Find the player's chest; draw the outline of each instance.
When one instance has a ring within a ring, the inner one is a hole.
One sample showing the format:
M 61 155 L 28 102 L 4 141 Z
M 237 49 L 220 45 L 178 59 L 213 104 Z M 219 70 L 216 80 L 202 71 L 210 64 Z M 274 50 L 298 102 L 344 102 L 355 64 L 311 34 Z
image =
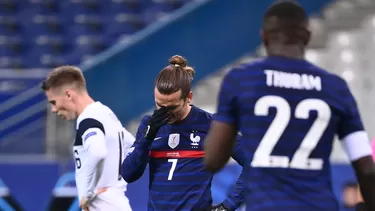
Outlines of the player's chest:
M 203 143 L 208 130 L 206 129 L 199 129 L 201 130 L 196 129 L 176 130 L 164 129 L 159 132 L 154 141 L 152 145 L 152 150 L 160 150 L 183 149 L 203 149 Z

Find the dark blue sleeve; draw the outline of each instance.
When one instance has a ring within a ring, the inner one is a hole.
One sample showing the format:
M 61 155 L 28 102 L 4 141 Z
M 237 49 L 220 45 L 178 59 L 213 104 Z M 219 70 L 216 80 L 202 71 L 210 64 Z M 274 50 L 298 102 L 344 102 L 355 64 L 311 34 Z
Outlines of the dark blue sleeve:
M 135 181 L 139 179 L 142 175 L 148 163 L 149 159 L 149 154 L 152 143 L 152 141 L 146 140 L 144 137 L 149 120 L 149 116 L 145 116 L 141 121 L 140 125 L 137 132 L 134 144 L 130 149 L 122 165 L 122 176 L 126 182 L 130 183 Z
M 233 211 L 239 208 L 244 201 L 244 194 L 246 187 L 244 172 L 244 168 L 242 168 L 242 171 L 235 185 L 228 193 L 228 195 L 225 201 L 223 202 L 224 206 Z M 246 166 L 247 160 L 245 152 L 242 150 L 241 145 L 241 135 L 238 135 L 237 138 L 236 145 L 233 152 L 232 157 L 239 164 L 243 167 Z
M 241 173 L 235 185 L 231 188 L 227 197 L 223 202 L 223 205 L 231 211 L 235 211 L 237 209 L 243 204 L 244 200 L 245 193 L 246 189 L 246 185 L 245 174 L 244 172 L 246 168 L 243 168 Z
M 219 93 L 218 98 L 217 112 L 214 114 L 213 118 L 216 122 L 217 121 L 223 122 L 234 126 L 238 129 L 239 120 L 238 122 L 239 116 L 239 115 L 237 103 L 237 97 L 236 93 L 238 93 L 237 88 L 236 73 L 236 69 L 234 69 L 229 72 L 224 78 L 221 85 Z
M 345 106 L 345 111 L 341 113 L 341 118 L 339 124 L 337 134 L 338 132 L 339 139 L 342 139 L 341 140 L 348 135 L 354 132 L 360 131 L 364 131 L 364 127 L 359 113 L 356 101 L 349 88 L 346 82 L 344 81 L 343 80 L 342 97 L 342 101 Z

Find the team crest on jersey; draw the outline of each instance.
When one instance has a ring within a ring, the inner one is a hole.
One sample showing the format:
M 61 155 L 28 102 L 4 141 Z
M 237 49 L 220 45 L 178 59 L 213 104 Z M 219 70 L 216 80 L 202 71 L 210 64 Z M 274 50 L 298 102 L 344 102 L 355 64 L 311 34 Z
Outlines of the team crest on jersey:
M 192 148 L 198 148 L 200 140 L 201 139 L 200 136 L 196 135 L 198 136 L 194 136 L 194 132 L 195 132 L 197 131 L 193 131 L 190 135 L 190 139 L 192 142 L 191 144 Z
M 176 134 L 170 134 L 169 136 L 168 143 L 169 147 L 173 148 L 172 149 L 176 148 L 179 144 L 180 138 L 180 134 L 174 133 Z

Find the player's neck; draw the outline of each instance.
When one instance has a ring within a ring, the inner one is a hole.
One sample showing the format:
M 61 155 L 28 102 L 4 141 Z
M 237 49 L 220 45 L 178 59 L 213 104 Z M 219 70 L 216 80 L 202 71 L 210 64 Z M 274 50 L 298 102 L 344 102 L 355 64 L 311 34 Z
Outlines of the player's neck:
M 187 105 L 187 107 L 183 115 L 182 116 L 181 120 L 183 120 L 187 117 L 190 112 L 192 107 L 190 106 L 192 105 Z
M 77 114 L 78 116 L 84 111 L 87 106 L 95 102 L 87 93 L 86 93 L 82 95 L 79 99 L 76 105 L 77 110 Z
M 276 44 L 272 44 L 267 47 L 267 55 L 270 56 L 280 56 L 288 58 L 297 59 L 304 59 L 304 54 L 305 48 L 299 45 L 292 45 Z

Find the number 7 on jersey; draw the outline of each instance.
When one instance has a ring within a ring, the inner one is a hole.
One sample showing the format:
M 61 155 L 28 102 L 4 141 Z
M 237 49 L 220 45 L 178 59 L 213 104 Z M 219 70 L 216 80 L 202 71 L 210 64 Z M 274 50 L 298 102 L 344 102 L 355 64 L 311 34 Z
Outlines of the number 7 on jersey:
M 172 163 L 168 176 L 168 180 L 172 180 L 173 176 L 178 160 L 179 159 L 168 159 L 168 162 L 171 163 Z

